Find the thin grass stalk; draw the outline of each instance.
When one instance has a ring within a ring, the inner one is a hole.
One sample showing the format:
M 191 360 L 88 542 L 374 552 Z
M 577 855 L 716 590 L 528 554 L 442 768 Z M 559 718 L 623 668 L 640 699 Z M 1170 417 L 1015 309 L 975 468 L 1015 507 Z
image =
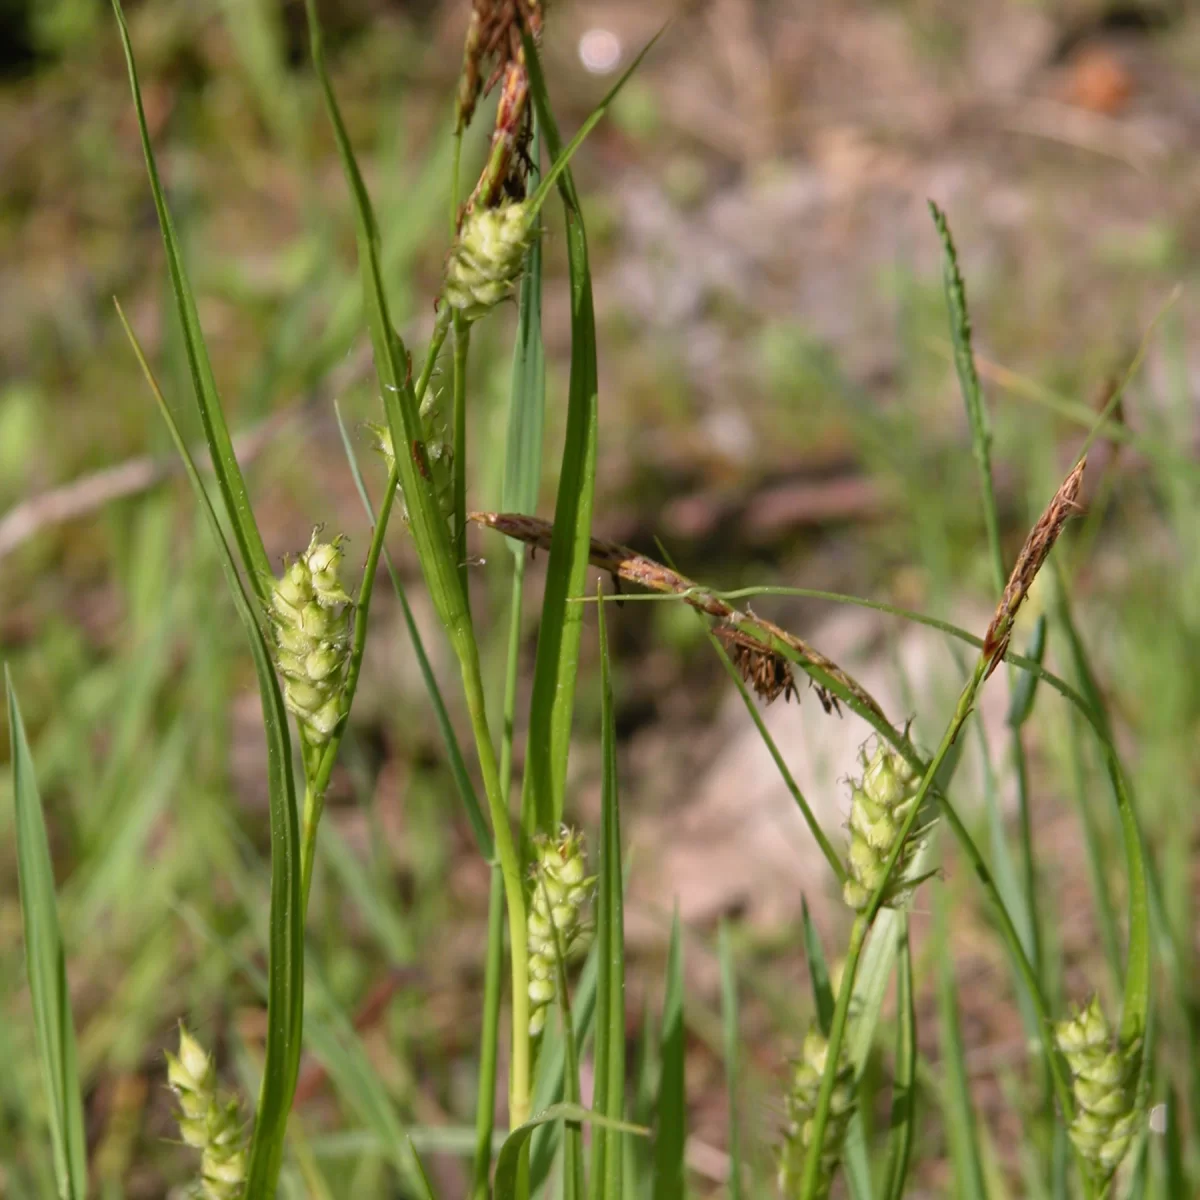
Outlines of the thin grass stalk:
M 470 323 L 457 311 L 454 317 L 453 392 L 453 516 L 454 548 L 458 563 L 460 583 L 468 615 L 470 611 L 470 598 L 466 535 L 467 428 L 466 415 L 466 393 L 467 371 L 470 343 Z
M 977 464 L 983 514 L 995 593 L 998 598 L 1003 592 L 1007 581 L 991 462 L 991 431 L 974 357 L 971 323 L 964 284 L 958 265 L 956 249 L 944 212 L 931 200 L 929 207 L 943 247 L 943 275 L 947 304 L 950 311 L 955 364 L 972 435 L 973 454 Z M 1028 791 L 1028 769 L 1019 723 L 1010 725 L 1010 751 L 1015 774 L 1025 913 L 1029 937 L 1028 950 L 1039 978 L 1043 979 L 1042 953 L 1036 889 L 1036 865 Z M 1006 666 L 1010 689 L 1015 687 L 1016 670 L 1011 663 Z
M 473 1200 L 487 1200 L 490 1193 L 490 1175 L 494 1121 L 503 966 L 504 920 L 504 876 L 498 866 L 492 865 L 489 897 L 488 934 L 485 968 L 485 980 L 479 1058 L 479 1077 L 476 1102 L 475 1147 L 470 1194 Z

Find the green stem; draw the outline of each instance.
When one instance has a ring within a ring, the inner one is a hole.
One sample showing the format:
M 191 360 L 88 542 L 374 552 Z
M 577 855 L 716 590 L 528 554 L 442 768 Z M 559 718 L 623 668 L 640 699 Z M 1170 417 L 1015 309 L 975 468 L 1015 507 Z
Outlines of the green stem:
M 453 639 L 459 654 L 466 699 L 490 813 L 496 850 L 503 876 L 511 952 L 512 994 L 512 1042 L 509 1095 L 509 1128 L 516 1128 L 527 1120 L 530 1114 L 530 1064 L 527 931 L 524 897 L 518 855 L 489 730 L 477 649 L 472 634 L 468 639 Z
M 358 684 L 365 648 L 370 607 L 379 562 L 399 482 L 398 472 L 393 462 L 375 522 L 355 609 L 355 617 L 344 691 L 341 723 L 323 749 L 311 759 L 305 754 L 306 786 L 301 837 L 301 875 L 303 908 L 307 911 L 315 853 L 316 837 L 323 809 L 325 794 L 338 754 Z M 427 390 L 435 364 L 449 330 L 449 316 L 437 320 L 415 391 L 418 404 Z
M 516 705 L 520 646 L 523 585 L 526 559 L 523 553 L 516 553 L 514 557 L 507 654 L 507 664 L 503 702 L 503 723 L 501 743 L 500 778 L 506 802 L 511 792 L 515 713 Z
M 453 364 L 453 508 L 454 550 L 457 558 L 460 582 L 468 612 L 470 607 L 466 538 L 466 461 L 467 457 L 466 390 L 467 367 L 470 339 L 470 324 L 457 312 L 453 320 L 455 338 Z
M 504 889 L 503 876 L 498 867 L 492 866 L 489 902 L 488 934 L 479 1076 L 476 1113 L 476 1145 L 470 1200 L 488 1200 L 493 1135 L 501 998 L 501 981 L 503 965 Z

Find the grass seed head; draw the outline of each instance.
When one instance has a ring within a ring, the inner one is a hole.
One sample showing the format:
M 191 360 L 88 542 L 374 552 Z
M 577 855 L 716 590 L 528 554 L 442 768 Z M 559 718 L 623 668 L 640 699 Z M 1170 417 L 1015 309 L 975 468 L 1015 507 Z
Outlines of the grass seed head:
M 908 762 L 882 741 L 869 759 L 863 751 L 861 779 L 851 783 L 850 838 L 847 856 L 847 878 L 843 888 L 844 899 L 850 907 L 861 913 L 868 905 L 871 897 L 885 879 L 887 862 L 914 803 L 920 780 Z M 911 876 L 911 866 L 928 833 L 928 826 L 917 826 L 909 834 L 885 902 L 894 906 L 908 898 L 915 883 Z
M 447 263 L 444 292 L 446 303 L 472 321 L 482 317 L 513 292 L 522 272 L 524 261 L 536 227 L 531 204 L 523 201 L 503 203 L 497 208 L 477 208 L 467 214 Z
M 1137 1048 L 1122 1047 L 1107 1020 L 1096 996 L 1088 1004 L 1056 1027 L 1056 1040 L 1070 1070 L 1076 1111 L 1068 1133 L 1080 1154 L 1092 1167 L 1099 1181 L 1107 1182 L 1126 1155 L 1137 1124 L 1135 1084 L 1139 1063 Z
M 785 1197 L 796 1195 L 813 1134 L 813 1122 L 828 1057 L 828 1040 L 814 1028 L 805 1037 L 800 1057 L 793 1063 L 789 1090 L 785 1100 L 786 1124 L 779 1168 L 779 1187 Z M 828 1196 L 841 1157 L 843 1142 L 855 1106 L 854 1071 L 843 1042 L 820 1154 L 821 1158 L 817 1197 Z
M 182 1141 L 201 1152 L 200 1176 L 194 1192 L 206 1200 L 234 1200 L 241 1195 L 246 1182 L 247 1155 L 238 1099 L 220 1096 L 216 1088 L 215 1065 L 211 1057 L 181 1023 L 178 1056 L 167 1052 L 168 1084 L 180 1103 L 177 1117 Z
M 284 702 L 297 718 L 306 741 L 317 746 L 329 739 L 341 718 L 342 695 L 349 652 L 351 600 L 342 583 L 339 572 L 344 554 L 341 537 L 321 543 L 318 530 L 314 530 L 307 550 L 286 566 L 281 578 L 275 581 L 270 604 L 270 616 L 275 637 L 276 665 L 284 681 Z
M 595 888 L 595 878 L 587 876 L 586 852 L 583 834 L 564 826 L 556 838 L 540 837 L 534 842 L 535 857 L 531 872 L 532 888 L 527 918 L 529 961 L 530 1036 L 538 1036 L 544 1028 L 549 1006 L 557 995 L 558 954 L 568 955 L 588 931 L 584 917 Z

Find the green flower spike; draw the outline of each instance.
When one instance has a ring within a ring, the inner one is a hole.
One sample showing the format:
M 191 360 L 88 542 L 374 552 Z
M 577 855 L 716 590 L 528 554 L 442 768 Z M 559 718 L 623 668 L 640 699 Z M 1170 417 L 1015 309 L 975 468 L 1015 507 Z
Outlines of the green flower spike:
M 182 1141 L 201 1152 L 200 1177 L 193 1194 L 206 1200 L 234 1200 L 242 1194 L 246 1181 L 247 1157 L 243 1130 L 239 1117 L 239 1104 L 236 1098 L 219 1096 L 216 1087 L 215 1063 L 203 1048 L 181 1023 L 178 1057 L 167 1051 L 168 1082 L 179 1103 L 178 1120 Z
M 544 1028 L 549 1006 L 557 994 L 557 968 L 559 951 L 566 957 L 588 930 L 584 920 L 584 911 L 594 892 L 595 877 L 587 877 L 584 835 L 564 826 L 556 840 L 543 836 L 535 841 L 535 859 L 531 872 L 533 886 L 527 920 L 529 962 L 530 1036 L 538 1036 Z
M 444 296 L 447 303 L 472 321 L 482 317 L 513 292 L 521 274 L 526 254 L 536 231 L 536 209 L 527 201 L 505 203 L 495 208 L 477 208 L 467 213 L 447 263 Z
M 1104 1016 L 1098 998 L 1094 996 L 1089 1004 L 1056 1026 L 1056 1039 L 1070 1069 L 1076 1112 L 1068 1133 L 1080 1154 L 1092 1167 L 1099 1182 L 1106 1183 L 1117 1169 L 1128 1150 L 1138 1119 L 1134 1083 L 1139 1065 L 1136 1048 L 1122 1048 Z
M 791 1084 L 785 1103 L 787 1121 L 779 1169 L 779 1187 L 785 1198 L 797 1195 L 813 1131 L 813 1121 L 828 1055 L 828 1040 L 814 1029 L 806 1036 L 800 1057 L 793 1065 Z M 845 1134 L 854 1110 L 854 1072 L 843 1044 L 820 1156 L 820 1169 L 817 1197 L 827 1197 L 840 1161 Z
M 319 530 L 314 530 L 307 550 L 286 566 L 282 576 L 275 582 L 271 597 L 270 616 L 275 636 L 276 665 L 284 681 L 284 702 L 297 719 L 306 742 L 321 746 L 335 730 L 341 718 L 342 698 L 350 639 L 351 600 L 340 580 L 340 566 L 344 555 L 341 536 L 329 542 L 318 542 Z
M 862 777 L 852 784 L 852 800 L 849 822 L 850 840 L 846 864 L 848 877 L 843 887 L 843 896 L 849 906 L 859 913 L 866 908 L 872 895 L 885 878 L 886 864 L 915 800 L 920 780 L 906 761 L 884 744 L 880 744 L 871 758 L 861 755 Z M 903 903 L 920 880 L 912 877 L 912 862 L 925 841 L 931 824 L 920 819 L 910 832 L 885 903 L 895 905 Z

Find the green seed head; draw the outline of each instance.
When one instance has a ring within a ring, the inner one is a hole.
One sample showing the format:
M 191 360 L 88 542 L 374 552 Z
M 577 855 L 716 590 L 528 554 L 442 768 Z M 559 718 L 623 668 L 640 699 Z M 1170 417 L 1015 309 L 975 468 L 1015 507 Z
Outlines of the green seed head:
M 535 1037 L 544 1028 L 548 1007 L 556 996 L 559 954 L 567 955 L 579 944 L 586 931 L 584 912 L 591 898 L 595 880 L 586 876 L 586 859 L 583 835 L 564 827 L 557 838 L 540 837 L 534 844 L 535 859 L 531 871 L 531 891 L 527 919 L 527 939 L 529 954 L 530 1035 Z
M 813 1028 L 806 1036 L 799 1059 L 793 1063 L 789 1092 L 785 1098 L 786 1124 L 779 1168 L 779 1187 L 786 1197 L 797 1195 L 805 1161 L 814 1134 L 814 1119 L 823 1077 L 828 1061 L 828 1041 L 820 1032 Z M 840 1160 L 846 1131 L 854 1109 L 855 1094 L 853 1070 L 844 1043 L 839 1061 L 820 1153 L 820 1169 L 817 1196 L 828 1196 Z
M 195 1192 L 207 1200 L 234 1200 L 242 1194 L 246 1181 L 247 1157 L 237 1098 L 219 1096 L 216 1088 L 215 1065 L 210 1057 L 181 1023 L 178 1055 L 167 1054 L 168 1082 L 179 1103 L 178 1121 L 182 1140 L 201 1154 L 199 1177 Z
M 1091 1165 L 1098 1182 L 1106 1183 L 1126 1154 L 1139 1118 L 1135 1084 L 1140 1062 L 1140 1047 L 1122 1047 L 1107 1020 L 1096 996 L 1090 1002 L 1056 1027 L 1056 1039 L 1070 1069 L 1075 1111 L 1069 1130 L 1070 1138 L 1083 1159 Z
M 447 303 L 471 321 L 483 316 L 512 293 L 522 270 L 525 257 L 534 233 L 534 215 L 527 201 L 506 203 L 494 208 L 476 208 L 467 214 L 447 264 L 444 292 Z
M 887 877 L 886 863 L 894 850 L 902 828 L 911 814 L 919 783 L 916 774 L 903 758 L 881 741 L 870 758 L 862 754 L 862 776 L 851 785 L 850 838 L 847 856 L 847 879 L 843 886 L 843 897 L 850 907 L 861 912 Z M 928 833 L 928 824 L 911 831 L 899 859 L 885 903 L 897 905 L 907 900 L 913 888 L 912 864 Z

